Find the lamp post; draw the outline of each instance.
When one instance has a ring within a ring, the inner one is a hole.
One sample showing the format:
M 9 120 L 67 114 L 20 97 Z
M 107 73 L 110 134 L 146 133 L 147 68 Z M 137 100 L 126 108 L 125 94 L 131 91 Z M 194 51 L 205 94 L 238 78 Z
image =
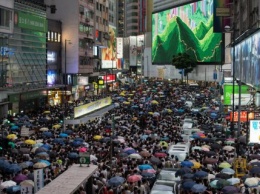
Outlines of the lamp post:
M 64 83 L 65 87 L 64 85 L 63 98 L 63 105 L 64 109 L 63 114 L 63 129 L 65 132 L 65 119 L 66 107 L 67 109 L 66 105 L 65 100 L 67 88 L 67 43 L 70 44 L 71 44 L 71 41 L 66 39 L 65 40 L 64 55 Z

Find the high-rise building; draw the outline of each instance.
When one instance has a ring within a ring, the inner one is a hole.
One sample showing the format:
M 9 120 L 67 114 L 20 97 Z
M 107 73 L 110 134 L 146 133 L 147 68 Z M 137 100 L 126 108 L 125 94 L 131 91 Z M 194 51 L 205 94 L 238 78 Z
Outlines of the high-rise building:
M 117 33 L 118 37 L 124 37 L 125 27 L 125 1 L 127 0 L 117 0 L 117 16 L 116 20 L 117 24 L 116 23 L 117 29 Z

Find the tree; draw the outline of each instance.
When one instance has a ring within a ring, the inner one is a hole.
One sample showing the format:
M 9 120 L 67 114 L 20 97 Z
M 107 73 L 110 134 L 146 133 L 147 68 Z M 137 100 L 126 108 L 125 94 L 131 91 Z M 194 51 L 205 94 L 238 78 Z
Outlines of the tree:
M 182 70 L 183 74 L 182 72 L 182 82 L 183 80 L 183 75 L 186 76 L 187 76 L 187 82 L 188 80 L 188 74 L 193 71 L 193 70 L 197 65 L 196 61 L 191 58 L 187 53 L 178 53 L 178 55 L 173 55 L 172 64 L 177 69 L 178 69 Z

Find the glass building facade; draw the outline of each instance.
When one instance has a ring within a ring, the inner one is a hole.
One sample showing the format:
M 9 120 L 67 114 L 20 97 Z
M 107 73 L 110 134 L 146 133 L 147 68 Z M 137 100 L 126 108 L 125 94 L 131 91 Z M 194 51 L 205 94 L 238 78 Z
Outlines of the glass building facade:
M 43 7 L 42 9 L 30 6 L 16 2 L 14 6 L 14 31 L 13 35 L 8 38 L 8 42 L 6 48 L 8 55 L 8 62 L 6 66 L 7 71 L 6 76 L 6 80 L 7 86 L 16 87 L 26 87 L 30 89 L 37 88 L 45 86 L 47 81 L 46 70 L 47 57 L 46 52 L 46 34 L 48 26 L 46 16 L 46 12 Z

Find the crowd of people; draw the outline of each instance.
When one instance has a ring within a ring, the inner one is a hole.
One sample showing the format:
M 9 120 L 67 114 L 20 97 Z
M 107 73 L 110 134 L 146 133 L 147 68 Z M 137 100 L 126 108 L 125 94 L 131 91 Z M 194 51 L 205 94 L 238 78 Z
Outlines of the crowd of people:
M 179 194 L 204 193 L 260 193 L 257 176 L 260 171 L 260 161 L 256 160 L 260 157 L 257 145 L 246 147 L 242 130 L 237 139 L 228 136 L 224 129 L 228 123 L 219 112 L 219 103 L 216 99 L 215 89 L 210 87 L 189 88 L 169 81 L 149 81 L 134 88 L 122 89 L 116 93 L 111 94 L 115 108 L 96 119 L 77 126 L 66 126 L 66 130 L 61 123 L 63 116 L 62 106 L 55 106 L 36 110 L 32 112 L 5 119 L 2 126 L 6 131 L 1 135 L 6 135 L 1 148 L 2 157 L 0 161 L 1 180 L 0 187 L 5 193 L 15 193 L 16 189 L 19 193 L 19 184 L 24 181 L 34 181 L 33 169 L 44 168 L 44 185 L 48 184 L 73 164 L 79 163 L 79 152 L 89 152 L 91 163 L 99 167 L 93 176 L 93 186 L 91 194 L 121 193 L 126 194 L 149 194 L 156 179 L 161 170 L 165 168 L 173 168 L 177 170 L 175 176 L 179 178 L 174 186 L 174 193 Z M 201 129 L 199 133 L 194 132 L 189 140 L 190 151 L 183 162 L 178 157 L 168 154 L 168 148 L 172 145 L 183 142 L 182 131 L 183 118 L 192 118 L 196 123 L 195 127 Z M 34 129 L 34 133 L 27 137 L 22 137 L 20 132 L 23 126 Z M 193 101 L 193 107 L 201 107 L 200 112 L 194 112 L 184 103 L 188 100 Z M 78 193 L 82 194 L 86 193 L 84 186 L 79 189 Z M 242 164 L 244 160 L 251 167 L 245 169 Z M 68 112 L 72 113 L 74 105 L 69 105 Z M 235 177 L 237 171 L 245 174 L 240 177 Z M 241 165 L 236 169 L 235 161 L 239 161 Z M 213 111 L 215 116 L 210 115 Z

